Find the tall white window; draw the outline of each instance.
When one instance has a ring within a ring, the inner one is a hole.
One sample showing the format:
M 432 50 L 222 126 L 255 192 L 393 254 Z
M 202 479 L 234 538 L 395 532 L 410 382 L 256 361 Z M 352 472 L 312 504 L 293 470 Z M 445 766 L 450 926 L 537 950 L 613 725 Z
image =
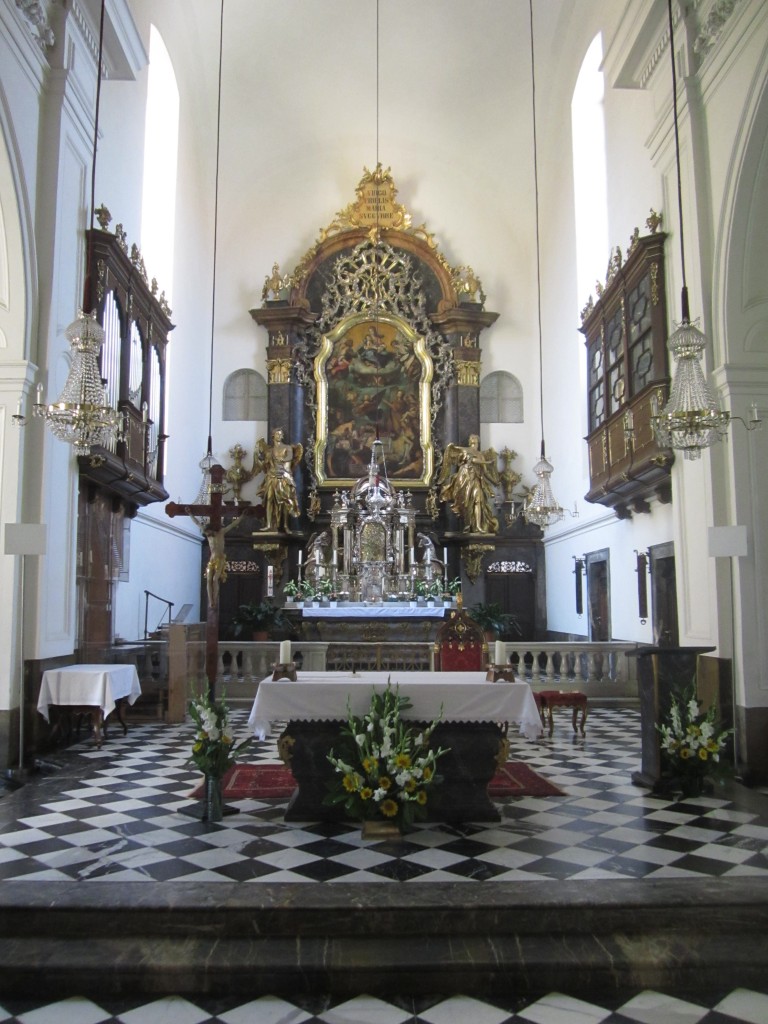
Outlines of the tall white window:
M 150 38 L 145 131 L 141 234 L 141 250 L 150 280 L 155 278 L 171 305 L 174 268 L 174 248 L 179 128 L 179 92 L 171 60 L 160 33 L 153 24 L 150 29 Z M 157 354 L 152 352 L 149 415 L 153 425 L 149 441 L 150 459 L 154 467 L 157 455 L 159 412 L 159 369 Z M 165 369 L 166 423 L 171 419 L 171 390 L 169 386 L 172 370 L 172 345 L 168 345 Z M 166 448 L 164 471 L 168 472 L 171 456 L 171 447 Z
M 168 52 L 158 31 L 151 25 L 145 132 L 141 235 L 141 249 L 150 279 L 154 277 L 170 301 L 172 296 L 179 123 L 179 94 L 175 76 Z
M 599 33 L 592 42 L 583 60 L 572 98 L 571 111 L 574 184 L 578 302 L 581 309 L 593 289 L 595 278 L 603 278 L 609 255 L 604 99 L 604 77 L 601 69 L 602 57 L 602 39 Z

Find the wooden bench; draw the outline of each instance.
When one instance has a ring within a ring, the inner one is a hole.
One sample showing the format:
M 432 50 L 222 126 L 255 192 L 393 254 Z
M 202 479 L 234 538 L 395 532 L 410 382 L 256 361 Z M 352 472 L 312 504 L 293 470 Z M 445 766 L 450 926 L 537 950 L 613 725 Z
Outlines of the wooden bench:
M 533 694 L 541 715 L 543 726 L 548 728 L 549 737 L 553 735 L 553 708 L 558 707 L 565 707 L 573 709 L 572 723 L 574 732 L 580 731 L 584 736 L 588 701 L 586 694 L 576 691 L 545 690 Z M 579 712 L 581 712 L 580 727 L 577 721 Z

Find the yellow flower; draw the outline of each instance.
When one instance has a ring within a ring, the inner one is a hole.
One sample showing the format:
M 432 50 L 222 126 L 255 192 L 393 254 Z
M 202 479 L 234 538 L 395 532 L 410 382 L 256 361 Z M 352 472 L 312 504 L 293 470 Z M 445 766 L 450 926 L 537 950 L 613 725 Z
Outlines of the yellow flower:
M 698 752 L 698 758 L 704 761 L 708 759 L 708 752 L 705 747 L 701 747 Z
M 679 751 L 679 755 L 681 759 L 686 760 L 690 757 L 691 753 L 690 749 L 686 747 L 681 747 Z
M 347 773 L 343 779 L 343 787 L 350 793 L 358 791 L 360 780 L 356 773 Z
M 398 812 L 398 804 L 392 799 L 385 799 L 380 805 L 381 813 L 387 817 L 394 817 Z
M 359 794 L 362 800 L 366 801 L 371 799 L 373 795 L 373 790 L 369 787 L 365 786 L 360 790 Z
M 367 757 L 363 759 L 362 766 L 366 774 L 371 774 L 375 771 L 378 766 L 377 761 L 371 757 Z
M 416 788 L 417 784 L 415 779 L 411 777 L 406 782 L 404 788 L 408 793 L 412 793 Z
M 426 791 L 422 789 L 417 794 L 415 799 L 417 803 L 423 806 L 427 803 L 427 795 Z
M 411 765 L 411 758 L 408 754 L 403 752 L 397 755 L 395 759 L 395 764 L 397 768 L 409 768 Z
M 392 780 L 386 776 L 381 776 L 378 781 L 379 788 L 383 790 L 389 790 L 392 784 Z
M 423 769 L 423 777 L 424 781 L 430 781 L 432 777 L 433 772 L 431 767 L 428 766 Z

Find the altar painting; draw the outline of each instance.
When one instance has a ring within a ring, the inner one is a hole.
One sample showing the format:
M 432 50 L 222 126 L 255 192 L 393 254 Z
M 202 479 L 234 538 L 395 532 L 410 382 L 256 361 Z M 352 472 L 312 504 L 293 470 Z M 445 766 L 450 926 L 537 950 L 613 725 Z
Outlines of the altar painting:
M 318 406 L 318 428 L 315 455 L 315 471 L 319 484 L 349 486 L 368 470 L 372 443 L 378 437 L 382 443 L 388 478 L 411 486 L 427 485 L 431 479 L 433 463 L 430 411 L 432 364 L 425 342 L 400 318 L 388 315 L 356 314 L 343 320 L 334 331 L 324 337 L 315 364 Z

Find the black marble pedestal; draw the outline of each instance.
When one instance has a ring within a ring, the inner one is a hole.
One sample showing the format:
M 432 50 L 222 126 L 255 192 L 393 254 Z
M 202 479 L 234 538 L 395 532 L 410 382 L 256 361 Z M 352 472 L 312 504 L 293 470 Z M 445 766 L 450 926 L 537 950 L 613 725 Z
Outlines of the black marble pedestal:
M 661 755 L 660 736 L 657 726 L 664 722 L 668 722 L 673 698 L 679 702 L 686 699 L 696 689 L 698 655 L 713 651 L 713 647 L 686 648 L 674 647 L 639 647 L 634 651 L 627 652 L 627 657 L 636 657 L 641 719 L 642 762 L 640 771 L 632 774 L 632 783 L 653 789 L 665 787 L 661 777 Z
M 430 788 L 426 820 L 456 823 L 474 821 L 500 821 L 499 811 L 488 796 L 487 787 L 497 769 L 497 759 L 504 739 L 501 727 L 493 723 L 440 723 L 432 733 L 431 746 L 436 749 L 440 747 L 448 751 L 438 760 L 438 771 L 444 780 Z M 290 767 L 298 785 L 286 809 L 285 820 L 292 821 L 346 820 L 345 809 L 339 805 L 327 806 L 322 803 L 336 777 L 335 771 L 326 756 L 338 743 L 342 722 L 312 722 L 290 721 L 279 741 L 281 751 L 290 754 Z

